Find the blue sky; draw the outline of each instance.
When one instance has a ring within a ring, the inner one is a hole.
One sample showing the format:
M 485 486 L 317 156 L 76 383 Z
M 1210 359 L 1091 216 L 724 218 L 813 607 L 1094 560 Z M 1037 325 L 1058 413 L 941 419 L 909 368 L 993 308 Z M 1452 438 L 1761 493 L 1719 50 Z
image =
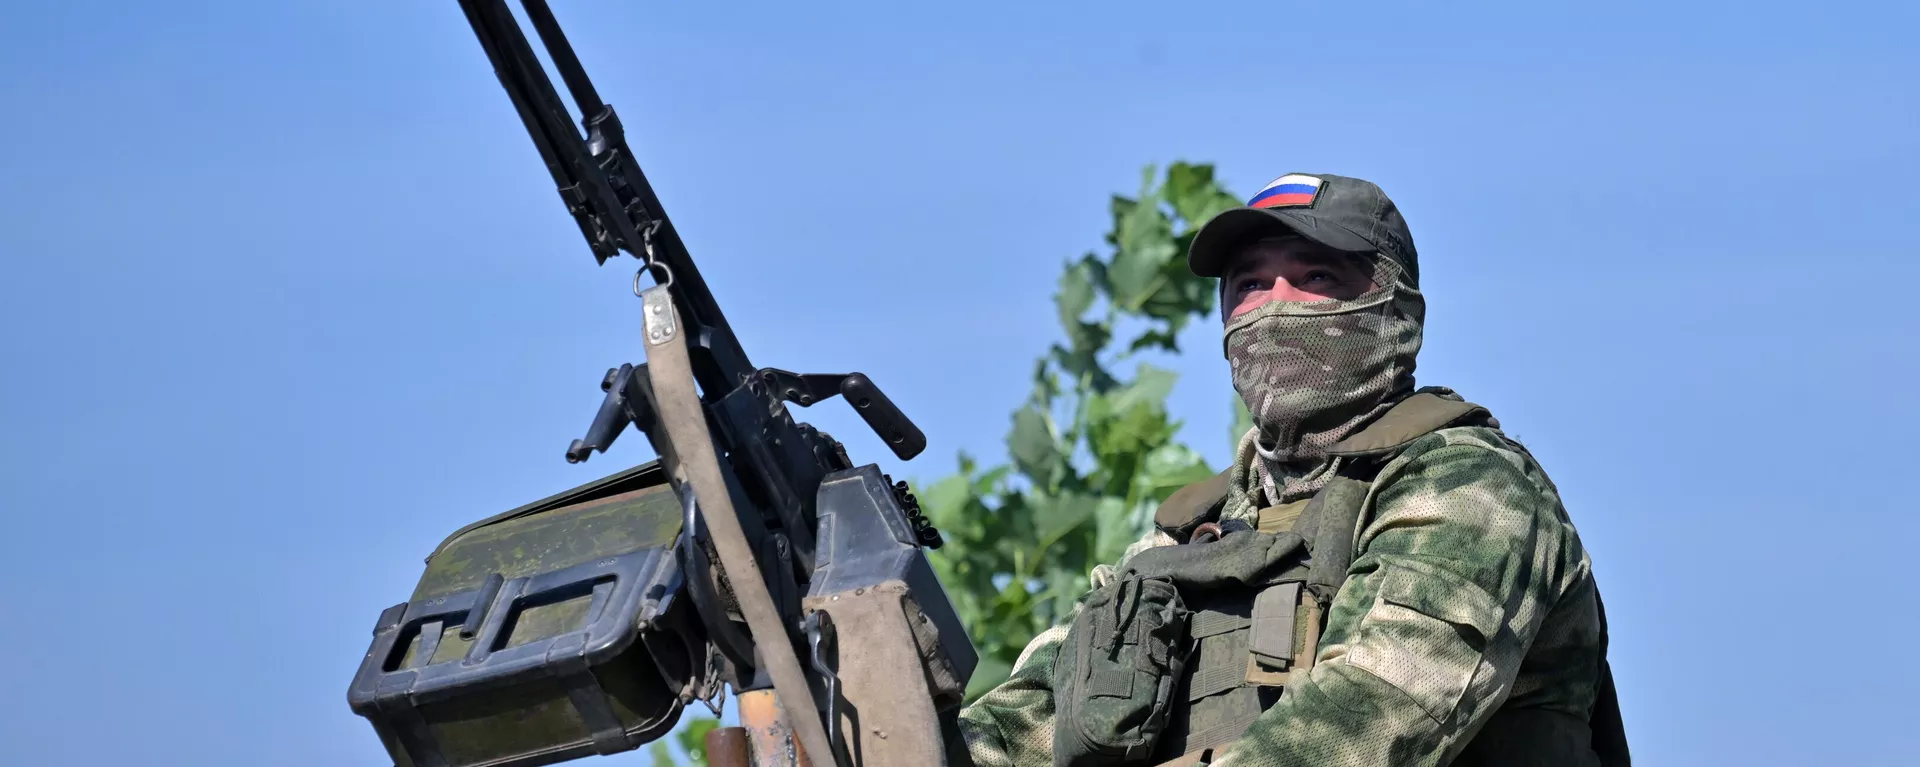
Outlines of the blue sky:
M 1920 416 L 1913 395 L 1920 116 L 1913 5 L 1744 3 L 1327 7 L 1298 4 L 678 4 L 567 0 L 560 15 L 756 362 L 802 371 L 867 371 L 930 436 L 925 456 L 901 465 L 841 406 L 804 414 L 895 475 L 940 476 L 960 449 L 995 457 L 1034 358 L 1058 335 L 1049 299 L 1060 264 L 1102 244 L 1108 194 L 1133 192 L 1146 163 L 1213 162 L 1236 193 L 1290 171 L 1342 173 L 1378 181 L 1405 210 L 1420 249 L 1431 317 L 1419 376 L 1489 406 L 1552 472 L 1593 555 L 1607 604 L 1628 731 L 1642 764 L 1911 764 L 1917 589 L 1907 555 L 1920 526 L 1905 486 Z M 23 5 L 0 28 L 0 495 L 6 695 L 0 695 L 0 764 L 358 766 L 384 763 L 367 727 L 345 707 L 345 688 L 379 610 L 407 596 L 427 550 L 454 527 L 650 457 L 633 435 L 582 468 L 560 458 L 593 414 L 604 369 L 640 357 L 628 263 L 595 268 L 454 2 L 113 4 L 81 1 Z M 1229 388 L 1211 324 L 1191 331 L 1173 404 L 1193 445 L 1224 462 Z M 646 765 L 639 753 L 594 763 Z

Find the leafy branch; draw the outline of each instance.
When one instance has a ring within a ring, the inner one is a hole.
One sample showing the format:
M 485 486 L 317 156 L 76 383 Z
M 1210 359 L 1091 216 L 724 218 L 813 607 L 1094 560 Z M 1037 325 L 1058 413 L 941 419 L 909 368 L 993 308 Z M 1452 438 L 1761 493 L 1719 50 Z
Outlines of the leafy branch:
M 1030 639 L 1066 616 L 1088 585 L 1094 565 L 1112 561 L 1149 530 L 1152 510 L 1177 488 L 1215 474 L 1198 453 L 1176 439 L 1181 423 L 1170 418 L 1165 404 L 1177 377 L 1172 372 L 1138 361 L 1129 375 L 1114 370 L 1143 352 L 1181 353 L 1176 338 L 1192 319 L 1209 315 L 1216 301 L 1212 281 L 1191 276 L 1183 257 L 1198 225 L 1239 202 L 1215 182 L 1211 166 L 1174 163 L 1161 179 L 1155 167 L 1146 168 L 1136 197 L 1113 196 L 1107 256 L 1091 252 L 1065 264 L 1053 298 L 1064 338 L 1050 345 L 1035 362 L 1032 394 L 1012 415 L 1007 462 L 986 467 L 962 452 L 957 473 L 917 488 L 925 509 L 948 543 L 931 557 L 982 657 L 968 692 L 972 698 L 1004 680 Z

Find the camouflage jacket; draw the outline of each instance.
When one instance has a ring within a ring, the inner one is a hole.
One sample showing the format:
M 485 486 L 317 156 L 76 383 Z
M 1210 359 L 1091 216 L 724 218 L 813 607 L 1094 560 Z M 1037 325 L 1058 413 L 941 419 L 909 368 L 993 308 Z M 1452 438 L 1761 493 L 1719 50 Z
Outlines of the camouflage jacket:
M 1315 665 L 1252 724 L 1241 739 L 1211 760 L 1214 767 L 1447 765 L 1499 710 L 1521 710 L 1573 717 L 1584 724 L 1595 703 L 1606 639 L 1589 558 L 1550 480 L 1528 452 L 1493 426 L 1459 426 L 1435 431 L 1410 443 L 1376 473 L 1360 516 L 1350 574 L 1333 601 Z M 1053 764 L 1053 663 L 1072 617 L 1031 641 L 1009 679 L 961 711 L 960 726 L 977 767 L 1036 767 Z M 1122 561 L 1145 548 L 1177 543 L 1157 530 L 1130 548 Z M 1252 452 L 1242 448 L 1233 474 L 1244 482 Z M 1114 571 L 1102 565 L 1093 575 L 1096 587 Z

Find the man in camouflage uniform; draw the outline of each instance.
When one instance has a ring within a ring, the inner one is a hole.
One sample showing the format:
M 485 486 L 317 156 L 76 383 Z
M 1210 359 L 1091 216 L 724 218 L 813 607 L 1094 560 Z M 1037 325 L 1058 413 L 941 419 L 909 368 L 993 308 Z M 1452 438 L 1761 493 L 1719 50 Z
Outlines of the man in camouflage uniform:
M 1109 590 L 1139 562 L 1225 536 L 1288 530 L 1316 513 L 1309 502 L 1343 477 L 1355 480 L 1344 529 L 1303 534 L 1316 558 L 1346 563 L 1316 606 L 1311 598 L 1282 607 L 1288 623 L 1318 623 L 1275 655 L 1300 647 L 1290 672 L 1268 676 L 1254 663 L 1240 676 L 1241 655 L 1185 668 L 1167 721 L 1123 722 L 1149 738 L 1196 737 L 1179 719 L 1200 711 L 1217 691 L 1266 679 L 1253 713 L 1214 743 L 1187 741 L 1090 759 L 1055 732 L 1091 706 L 1060 696 L 1062 653 L 1119 648 L 1124 642 L 1077 638 L 1074 619 L 1033 639 L 1007 681 L 964 709 L 959 720 L 971 757 L 979 767 L 1023 767 L 1060 764 L 1210 764 L 1218 767 L 1541 764 L 1578 766 L 1628 763 L 1606 660 L 1606 627 L 1588 556 L 1550 480 L 1526 449 L 1504 434 L 1490 414 L 1444 388 L 1414 389 L 1413 374 L 1424 314 L 1414 241 L 1395 206 L 1375 184 L 1341 176 L 1289 174 L 1202 227 L 1187 257 L 1198 276 L 1220 278 L 1225 356 L 1255 425 L 1239 444 L 1233 465 L 1208 487 L 1185 488 L 1162 506 L 1155 531 L 1093 574 L 1094 594 Z M 1172 656 L 1175 662 L 1207 648 L 1198 617 Z M 1232 677 L 1225 685 L 1195 681 L 1222 668 Z M 1244 631 L 1251 619 L 1230 611 L 1224 625 Z

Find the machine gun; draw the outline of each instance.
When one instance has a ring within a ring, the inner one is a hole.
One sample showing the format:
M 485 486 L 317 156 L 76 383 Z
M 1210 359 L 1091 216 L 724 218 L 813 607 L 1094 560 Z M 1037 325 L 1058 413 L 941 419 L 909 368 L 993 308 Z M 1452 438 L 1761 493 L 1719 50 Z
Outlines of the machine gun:
M 369 720 L 398 767 L 526 767 L 633 749 L 666 733 L 694 699 L 718 710 L 727 688 L 737 691 L 743 726 L 709 737 L 713 764 L 748 764 L 747 739 L 756 765 L 940 765 L 959 753 L 954 720 L 977 655 L 922 551 L 941 544 L 908 490 L 871 464 L 855 466 L 838 441 L 791 416 L 787 408 L 842 396 L 902 461 L 923 451 L 926 438 L 864 374 L 800 374 L 752 366 L 628 146 L 618 114 L 600 99 L 545 0 L 521 0 L 523 9 L 579 112 L 578 128 L 506 0 L 459 0 L 466 16 L 599 265 L 624 252 L 642 261 L 632 285 L 640 301 L 645 362 L 610 369 L 600 383 L 603 400 L 586 434 L 566 450 L 575 464 L 608 447 L 631 424 L 647 436 L 658 459 L 467 526 L 436 548 L 411 599 L 384 611 L 348 695 L 353 710 Z

